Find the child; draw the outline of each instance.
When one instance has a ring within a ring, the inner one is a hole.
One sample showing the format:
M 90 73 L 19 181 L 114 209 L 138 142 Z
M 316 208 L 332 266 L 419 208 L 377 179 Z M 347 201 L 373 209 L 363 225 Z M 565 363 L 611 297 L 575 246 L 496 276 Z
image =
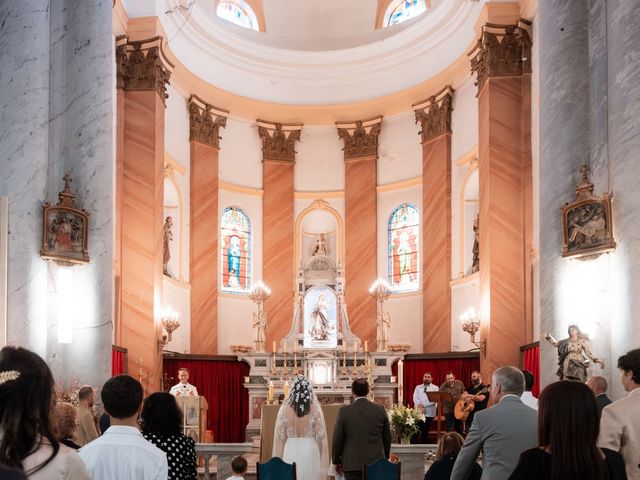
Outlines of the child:
M 227 478 L 226 480 L 244 480 L 243 475 L 246 473 L 248 466 L 247 460 L 241 456 L 235 456 L 231 462 L 231 467 L 233 472 L 232 476 Z

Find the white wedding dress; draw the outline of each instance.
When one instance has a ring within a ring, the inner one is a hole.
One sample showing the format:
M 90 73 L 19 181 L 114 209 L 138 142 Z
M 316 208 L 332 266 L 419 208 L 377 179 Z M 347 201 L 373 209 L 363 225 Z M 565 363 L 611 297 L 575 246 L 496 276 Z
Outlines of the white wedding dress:
M 330 465 L 325 420 L 320 406 L 314 393 L 314 401 L 311 403 L 309 413 L 301 417 L 297 416 L 291 405 L 286 403 L 281 406 L 276 421 L 274 436 L 273 456 L 282 458 L 287 463 L 295 463 L 297 478 L 303 480 L 326 480 Z

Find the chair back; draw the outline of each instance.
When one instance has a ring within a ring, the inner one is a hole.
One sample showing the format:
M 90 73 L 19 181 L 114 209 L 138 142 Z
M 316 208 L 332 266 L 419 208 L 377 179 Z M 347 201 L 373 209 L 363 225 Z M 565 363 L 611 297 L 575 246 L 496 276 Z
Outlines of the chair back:
M 401 470 L 401 462 L 393 463 L 386 459 L 381 457 L 371 464 L 365 465 L 363 467 L 363 480 L 400 480 Z
M 278 457 L 273 457 L 268 462 L 264 463 L 257 462 L 256 466 L 257 480 L 296 480 L 296 466 L 295 462 L 292 464 L 288 464 Z

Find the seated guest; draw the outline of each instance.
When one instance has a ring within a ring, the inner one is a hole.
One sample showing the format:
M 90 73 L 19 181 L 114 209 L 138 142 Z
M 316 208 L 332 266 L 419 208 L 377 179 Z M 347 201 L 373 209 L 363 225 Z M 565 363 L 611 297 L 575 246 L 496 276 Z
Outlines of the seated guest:
M 622 480 L 627 478 L 623 459 L 619 453 L 605 448 L 599 449 L 596 444 L 599 431 L 599 415 L 595 398 L 587 386 L 579 382 L 565 380 L 549 384 L 540 395 L 538 425 L 539 447 L 522 452 L 519 463 L 509 479 L 514 480 L 577 479 L 602 480 Z
M 54 395 L 54 381 L 50 370 L 44 360 L 34 353 L 23 348 L 7 346 L 0 350 L 0 465 L 25 472 L 31 480 L 90 480 L 89 475 L 78 454 L 70 448 L 60 444 L 53 431 L 51 415 Z
M 527 370 L 521 370 L 524 376 L 525 380 L 525 386 L 523 394 L 521 395 L 521 399 L 524 404 L 537 411 L 538 409 L 538 398 L 534 397 L 531 391 L 533 387 L 535 379 L 533 374 Z
M 65 402 L 59 402 L 55 408 L 55 414 L 57 438 L 63 444 L 75 450 L 77 450 L 81 447 L 73 441 L 77 430 L 78 417 L 76 407 L 69 403 Z
M 78 391 L 78 405 L 77 409 L 78 413 L 78 419 L 79 423 L 76 437 L 78 445 L 82 446 L 94 440 L 99 436 L 93 411 L 93 408 L 95 400 L 95 392 L 92 386 L 84 385 Z
M 449 480 L 451 475 L 456 458 L 461 450 L 464 439 L 456 432 L 448 432 L 443 435 L 438 444 L 436 452 L 436 461 L 430 467 L 425 475 L 424 480 Z M 471 473 L 468 477 L 468 480 L 480 480 L 482 473 L 482 469 L 476 462 L 472 468 Z
M 111 426 L 104 434 L 92 442 L 81 448 L 80 455 L 94 480 L 166 480 L 168 476 L 167 458 L 165 453 L 144 439 L 137 427 L 137 419 L 142 407 L 143 391 L 141 383 L 127 375 L 120 375 L 107 380 L 104 385 L 101 394 L 105 411 L 109 414 Z
M 195 443 L 193 439 L 181 433 L 181 429 L 183 417 L 174 396 L 165 392 L 158 392 L 150 395 L 145 399 L 140 419 L 142 434 L 147 440 L 166 453 L 169 467 L 169 480 L 191 480 L 197 478 L 197 456 L 195 450 Z
M 462 449 L 455 462 L 451 477 L 452 480 L 466 480 L 471 472 L 481 450 L 483 455 L 482 459 L 483 479 L 496 480 L 504 480 L 512 473 L 522 452 L 536 445 L 536 433 L 537 415 L 535 411 L 523 404 L 520 398 L 524 388 L 524 377 L 520 369 L 510 366 L 499 368 L 493 373 L 491 395 L 495 405 L 476 414 Z
M 171 388 L 169 393 L 175 396 L 198 396 L 198 392 L 195 386 L 188 383 L 189 377 L 189 370 L 185 368 L 179 368 L 178 373 L 179 383 L 175 385 Z
M 608 384 L 605 378 L 601 376 L 592 376 L 587 380 L 586 384 L 593 392 L 595 396 L 599 411 L 601 414 L 604 407 L 612 403 L 606 394 Z
M 244 480 L 244 474 L 246 473 L 248 466 L 247 460 L 241 456 L 237 456 L 232 459 L 231 466 L 233 474 L 232 476 L 227 478 L 226 480 Z

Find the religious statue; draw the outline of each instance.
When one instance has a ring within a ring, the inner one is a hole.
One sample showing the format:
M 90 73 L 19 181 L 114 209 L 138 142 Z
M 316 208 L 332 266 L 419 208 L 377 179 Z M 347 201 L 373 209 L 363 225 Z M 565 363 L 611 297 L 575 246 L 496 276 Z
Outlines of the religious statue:
M 266 315 L 263 309 L 259 309 L 258 313 L 254 312 L 253 317 L 253 326 L 255 334 L 254 340 L 255 344 L 255 352 L 263 352 L 265 351 L 264 347 L 266 339 Z
M 600 359 L 592 355 L 587 335 L 581 332 L 578 326 L 574 325 L 570 325 L 568 329 L 569 338 L 557 341 L 547 332 L 542 335 L 558 350 L 558 365 L 557 376 L 561 379 L 586 382 L 588 363 L 585 356 L 594 362 L 600 364 L 602 370 L 605 366 L 604 359 Z
M 389 313 L 381 309 L 378 318 L 378 329 L 377 350 L 383 352 L 389 351 L 388 350 L 389 330 L 391 321 L 391 317 Z
M 163 231 L 163 275 L 171 276 L 168 270 L 168 265 L 171 255 L 170 253 L 169 242 L 173 240 L 173 235 L 172 231 L 173 221 L 171 216 L 167 216 L 164 224 Z
M 479 271 L 479 214 L 477 214 L 474 220 L 473 224 L 474 240 L 472 252 L 473 255 L 472 260 L 471 273 L 475 273 L 475 272 Z
M 330 326 L 328 316 L 327 304 L 324 295 L 320 294 L 317 299 L 316 303 L 311 313 L 311 320 L 310 335 L 315 340 L 327 340 L 329 336 L 329 332 Z
M 236 288 L 240 288 L 240 267 L 241 259 L 240 238 L 234 235 L 230 238 L 230 242 L 227 251 L 228 279 L 226 287 Z
M 317 241 L 316 239 L 316 244 L 313 250 L 312 256 L 319 255 L 327 255 L 327 250 L 325 237 L 325 233 L 320 233 L 320 237 Z

